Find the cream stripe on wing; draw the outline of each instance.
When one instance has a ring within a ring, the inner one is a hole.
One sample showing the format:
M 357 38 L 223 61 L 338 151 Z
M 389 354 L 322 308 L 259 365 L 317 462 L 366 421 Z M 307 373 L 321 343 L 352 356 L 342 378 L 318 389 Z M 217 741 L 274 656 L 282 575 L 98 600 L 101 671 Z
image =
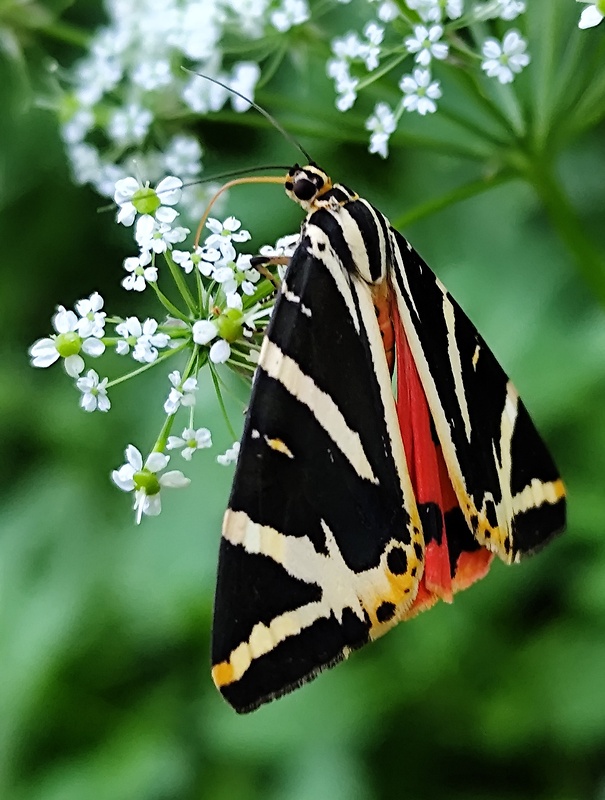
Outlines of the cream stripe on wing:
M 312 378 L 304 373 L 294 359 L 282 352 L 280 348 L 266 337 L 261 350 L 259 365 L 269 376 L 279 381 L 290 394 L 310 409 L 317 421 L 343 453 L 360 477 L 378 484 L 364 450 L 359 434 L 350 428 L 338 407 L 330 395 L 320 389 L 315 383 Z
M 325 231 L 313 224 L 306 223 L 303 233 L 310 239 L 310 246 L 307 251 L 326 267 L 334 280 L 336 286 L 342 297 L 358 334 L 360 331 L 360 323 L 353 300 L 351 292 L 350 281 L 340 259 L 333 248 L 329 237 Z
M 448 354 L 453 378 L 456 397 L 463 420 L 467 439 L 470 443 L 472 428 L 462 375 L 462 367 L 459 348 L 456 341 L 455 328 L 455 314 L 454 307 L 449 298 L 446 289 L 436 280 L 443 293 L 443 305 L 444 317 L 447 329 L 448 350 Z
M 232 650 L 227 660 L 213 666 L 213 676 L 218 686 L 227 685 L 240 679 L 255 659 L 264 655 L 288 638 L 297 635 L 320 619 L 333 617 L 342 625 L 344 612 L 348 609 L 361 621 L 369 620 L 375 623 L 375 611 L 384 599 L 398 607 L 398 614 L 391 621 L 391 627 L 409 607 L 415 594 L 419 565 L 411 545 L 406 546 L 395 540 L 387 543 L 378 563 L 358 572 L 348 566 L 339 548 L 333 533 L 325 521 L 321 521 L 327 552 L 318 552 L 309 537 L 284 534 L 270 526 L 256 523 L 243 511 L 229 510 L 224 514 L 223 537 L 233 545 L 241 547 L 248 553 L 265 555 L 283 567 L 287 574 L 304 583 L 318 586 L 321 591 L 320 599 L 274 617 L 268 624 L 260 622 L 253 626 L 249 637 Z M 388 568 L 388 557 L 391 546 L 401 547 L 406 553 L 408 573 L 393 575 Z M 377 633 L 383 633 L 387 626 L 383 626 Z
M 353 262 L 358 273 L 368 282 L 372 281 L 368 252 L 358 223 L 352 216 L 344 205 L 331 213 L 337 223 L 341 227 L 343 237 L 350 251 Z

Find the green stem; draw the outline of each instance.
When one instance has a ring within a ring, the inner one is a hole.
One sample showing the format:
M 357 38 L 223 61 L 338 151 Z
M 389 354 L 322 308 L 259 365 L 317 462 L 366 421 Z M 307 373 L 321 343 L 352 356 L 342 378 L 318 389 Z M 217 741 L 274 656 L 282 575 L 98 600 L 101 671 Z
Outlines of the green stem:
M 396 229 L 404 228 L 417 221 L 433 214 L 448 206 L 481 193 L 511 179 L 513 174 L 508 171 L 501 171 L 487 178 L 481 178 L 458 187 L 443 195 L 419 205 L 409 211 L 404 213 L 391 222 Z
M 40 27 L 37 32 L 57 41 L 77 46 L 87 50 L 91 41 L 91 34 L 65 22 L 59 21 Z
M 372 72 L 366 77 L 360 80 L 356 88 L 357 92 L 365 88 L 387 74 L 406 58 L 410 55 L 407 51 L 404 51 L 388 61 Z
M 194 345 L 192 353 L 183 373 L 182 378 L 181 389 L 183 383 L 192 375 L 197 375 L 199 368 L 199 355 L 200 349 L 199 345 Z
M 141 367 L 118 378 L 108 383 L 107 388 L 113 387 L 154 367 L 159 363 L 172 357 L 185 348 L 190 345 L 189 340 L 178 347 L 165 352 L 159 355 L 153 362 L 147 363 Z
M 169 250 L 166 250 L 164 254 L 165 259 L 170 269 L 173 278 L 185 302 L 189 308 L 192 314 L 196 315 L 197 311 L 194 297 L 188 287 L 180 268 L 174 261 Z
M 163 453 L 166 447 L 167 440 L 175 420 L 175 414 L 167 416 L 163 424 L 159 434 L 153 447 L 151 452 L 158 452 Z
M 190 319 L 175 306 L 158 287 L 157 283 L 154 282 L 150 284 L 154 290 L 160 302 L 172 316 L 185 322 L 190 324 Z
M 569 252 L 573 256 L 577 269 L 601 305 L 605 308 L 605 256 L 593 243 L 587 234 L 575 210 L 572 206 L 558 178 L 548 166 L 536 159 L 532 161 L 530 157 L 527 164 L 526 177 L 538 195 L 554 227 Z
M 224 418 L 228 431 L 232 438 L 232 441 L 236 441 L 237 437 L 233 428 L 230 422 L 222 394 L 216 370 L 213 364 L 209 361 L 208 363 L 214 385 L 220 408 Z

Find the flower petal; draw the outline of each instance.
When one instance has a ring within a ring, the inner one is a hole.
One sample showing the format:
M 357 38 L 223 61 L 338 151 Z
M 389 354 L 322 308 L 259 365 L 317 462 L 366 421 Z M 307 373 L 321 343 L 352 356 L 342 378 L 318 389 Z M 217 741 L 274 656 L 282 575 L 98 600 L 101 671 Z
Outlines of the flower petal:
M 75 354 L 67 357 L 64 361 L 64 367 L 67 374 L 73 378 L 77 378 L 81 374 L 84 369 L 85 365 L 84 361 L 80 355 Z
M 140 471 L 143 465 L 142 456 L 141 452 L 133 445 L 128 445 L 125 451 L 125 457 L 128 464 L 132 467 L 134 471 Z
M 164 488 L 185 488 L 192 482 L 180 470 L 172 470 L 163 474 L 159 479 L 160 485 Z
M 587 29 L 598 25 L 604 18 L 603 14 L 597 9 L 596 5 L 592 5 L 583 10 L 578 25 L 579 29 Z
M 154 473 L 156 473 L 165 468 L 171 458 L 164 453 L 156 452 L 152 452 L 148 457 L 145 463 L 145 468 Z
M 168 176 L 159 182 L 155 190 L 160 199 L 162 205 L 173 205 L 179 202 L 182 194 L 182 188 L 183 184 L 181 180 L 174 176 Z
M 229 358 L 231 353 L 231 349 L 229 344 L 225 339 L 221 339 L 214 343 L 210 349 L 209 355 L 210 359 L 213 363 L 225 363 Z
M 196 344 L 204 345 L 208 343 L 217 336 L 218 332 L 216 325 L 211 320 L 198 320 L 192 327 L 192 331 L 193 339 Z

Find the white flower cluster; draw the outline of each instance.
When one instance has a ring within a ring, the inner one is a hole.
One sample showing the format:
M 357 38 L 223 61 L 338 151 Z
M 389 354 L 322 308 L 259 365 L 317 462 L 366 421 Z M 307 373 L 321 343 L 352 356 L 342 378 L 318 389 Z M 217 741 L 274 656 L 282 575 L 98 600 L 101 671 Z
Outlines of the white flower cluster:
M 187 180 L 200 175 L 202 150 L 196 137 L 186 132 L 174 133 L 174 119 L 191 113 L 200 114 L 220 110 L 228 101 L 237 112 L 248 110 L 249 104 L 224 88 L 192 73 L 201 73 L 217 79 L 232 89 L 252 99 L 261 68 L 252 60 L 235 61 L 224 52 L 224 41 L 232 41 L 234 51 L 251 42 L 304 23 L 310 16 L 307 0 L 134 0 L 104 0 L 109 23 L 94 34 L 87 56 L 77 63 L 68 89 L 62 98 L 60 110 L 62 134 L 75 178 L 78 183 L 91 183 L 102 196 L 111 196 L 115 182 L 138 170 L 156 180 L 164 173 L 178 174 Z M 200 203 L 207 196 L 204 189 L 200 189 Z
M 187 462 L 196 451 L 212 446 L 211 432 L 205 427 L 195 428 L 194 421 L 199 371 L 204 367 L 227 363 L 232 368 L 249 376 L 255 370 L 263 334 L 274 303 L 274 280 L 261 280 L 261 272 L 251 264 L 251 254 L 237 253 L 236 247 L 250 240 L 250 233 L 232 216 L 222 221 L 211 217 L 206 224 L 209 234 L 203 243 L 187 251 L 173 249 L 174 244 L 184 241 L 190 231 L 176 224 L 179 214 L 175 207 L 181 196 L 181 180 L 169 175 L 152 188 L 129 177 L 117 181 L 114 196 L 118 207 L 117 222 L 131 227 L 140 253 L 125 259 L 122 287 L 137 294 L 151 288 L 166 311 L 164 319 L 110 316 L 104 310 L 104 298 L 97 292 L 76 303 L 73 311 L 59 305 L 52 319 L 53 334 L 35 342 L 30 349 L 31 365 L 45 368 L 60 361 L 80 392 L 80 405 L 87 412 L 111 410 L 108 392 L 121 383 L 169 359 L 186 357 L 182 367 L 168 373 L 169 388 L 162 400 L 166 421 L 148 457 L 144 459 L 139 450 L 130 444 L 126 451 L 126 463 L 111 476 L 118 487 L 133 493 L 136 517 L 159 514 L 161 488 L 185 486 L 190 482 L 180 471 L 163 472 L 170 458 L 164 451 L 178 448 Z M 97 359 L 111 348 L 120 356 L 130 358 L 138 365 L 126 374 L 111 380 L 90 367 L 86 372 L 85 357 Z M 268 259 L 292 254 L 299 235 L 279 239 L 274 247 L 261 247 L 261 256 Z M 160 290 L 157 281 L 171 278 L 182 299 L 181 309 Z M 179 436 L 169 435 L 180 408 L 188 412 L 188 422 Z M 220 464 L 232 464 L 237 458 L 238 442 L 216 459 Z
M 364 27 L 362 38 L 355 31 L 332 40 L 332 56 L 327 63 L 327 74 L 335 82 L 336 106 L 342 112 L 354 106 L 359 90 L 409 58 L 415 64 L 410 72 L 404 73 L 399 80 L 400 100 L 394 107 L 383 101 L 377 103 L 372 114 L 367 119 L 365 125 L 370 134 L 369 151 L 387 157 L 389 140 L 405 112 L 414 112 L 422 116 L 437 112 L 437 102 L 442 96 L 441 82 L 431 74 L 435 63 L 445 62 L 455 53 L 456 63 L 473 70 L 475 63 L 465 43 L 462 47 L 458 37 L 451 35 L 463 25 L 479 20 L 499 19 L 512 21 L 526 10 L 525 0 L 485 0 L 465 7 L 464 0 L 404 0 L 405 8 L 389 1 L 378 5 L 378 19 L 369 21 Z M 489 78 L 494 78 L 502 84 L 510 83 L 530 61 L 525 40 L 517 30 L 509 29 L 501 41 L 491 36 L 475 43 L 481 54 L 481 68 Z M 410 34 L 402 38 L 400 33 L 402 26 L 408 26 Z

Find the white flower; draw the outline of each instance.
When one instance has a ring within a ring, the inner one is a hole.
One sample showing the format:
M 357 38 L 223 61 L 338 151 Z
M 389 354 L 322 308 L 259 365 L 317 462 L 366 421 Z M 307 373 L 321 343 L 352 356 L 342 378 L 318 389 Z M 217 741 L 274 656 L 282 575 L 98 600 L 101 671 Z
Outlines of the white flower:
M 69 120 L 62 125 L 61 131 L 61 135 L 65 143 L 72 145 L 82 143 L 88 131 L 94 126 L 94 115 L 89 108 L 81 108 L 71 115 Z
M 358 34 L 354 32 L 350 32 L 343 37 L 337 38 L 332 41 L 331 47 L 337 59 L 349 61 L 359 57 L 363 51 L 364 46 Z
M 345 111 L 349 109 L 354 105 L 357 95 L 356 88 L 360 80 L 350 75 L 350 69 L 348 61 L 344 58 L 331 58 L 327 63 L 326 70 L 328 77 L 334 79 L 335 85 L 335 90 L 337 94 L 336 105 L 337 109 L 341 111 Z
M 346 80 L 342 80 L 337 83 L 336 90 L 338 94 L 335 105 L 339 111 L 343 112 L 349 110 L 354 104 L 357 97 L 357 93 L 356 89 L 359 83 L 359 79 L 349 76 Z
M 93 336 L 83 339 L 78 332 L 80 321 L 75 313 L 66 309 L 62 306 L 58 306 L 57 311 L 52 320 L 52 324 L 57 334 L 36 341 L 30 348 L 29 353 L 32 359 L 32 366 L 45 368 L 56 362 L 59 358 L 63 358 L 65 370 L 70 377 L 77 378 L 82 372 L 85 366 L 83 358 L 78 354 L 82 352 L 93 357 L 99 357 L 105 350 L 105 345 L 100 339 Z
M 196 398 L 195 394 L 198 390 L 198 382 L 196 377 L 189 377 L 183 382 L 179 371 L 175 370 L 168 375 L 169 379 L 172 385 L 169 395 L 164 404 L 164 411 L 170 415 L 175 414 L 178 409 L 181 405 L 188 407 L 194 406 L 196 402 Z
M 366 70 L 371 71 L 378 67 L 381 50 L 380 46 L 384 37 L 384 28 L 376 22 L 369 22 L 364 29 L 365 42 L 356 33 L 350 32 L 346 36 L 334 39 L 331 44 L 332 51 L 335 57 L 328 60 L 326 67 L 327 75 L 335 81 L 336 101 L 337 110 L 346 111 L 354 105 L 357 95 L 358 78 L 351 75 L 350 69 L 352 61 L 363 60 Z
M 374 109 L 374 113 L 366 121 L 365 126 L 367 130 L 371 131 L 369 150 L 370 153 L 377 153 L 386 159 L 388 153 L 388 143 L 390 135 L 395 131 L 397 123 L 395 116 L 387 103 L 378 103 Z
M 185 428 L 180 436 L 169 436 L 166 447 L 170 450 L 183 447 L 181 454 L 184 459 L 190 461 L 194 452 L 197 450 L 212 447 L 211 432 L 205 428 L 194 429 L 190 428 Z
M 284 256 L 291 257 L 299 244 L 300 238 L 300 233 L 294 233 L 278 238 L 274 246 L 268 245 L 261 246 L 259 253 L 263 256 L 269 258 L 280 257 Z
M 152 452 L 147 459 L 144 465 L 140 451 L 132 445 L 128 445 L 125 452 L 126 462 L 117 470 L 113 471 L 111 477 L 115 484 L 122 490 L 128 492 L 134 492 L 134 507 L 137 525 L 141 522 L 142 515 L 157 516 L 161 511 L 161 499 L 160 492 L 162 488 L 183 488 L 189 485 L 190 480 L 184 476 L 182 472 L 174 470 L 158 475 L 168 464 L 170 457 L 162 453 Z
M 143 324 L 134 315 L 116 326 L 116 333 L 124 338 L 116 344 L 116 351 L 121 355 L 126 355 L 133 346 L 133 359 L 143 363 L 150 363 L 158 358 L 158 348 L 163 348 L 169 345 L 170 341 L 169 335 L 164 333 L 157 333 L 158 323 L 155 319 L 147 318 Z
M 75 307 L 76 311 L 80 316 L 78 323 L 78 333 L 84 338 L 91 336 L 99 338 L 104 337 L 104 331 L 106 312 L 101 311 L 104 304 L 104 300 L 98 292 L 94 292 L 88 299 L 83 299 L 76 302 Z
M 281 6 L 276 10 L 271 13 L 270 18 L 271 23 L 278 31 L 282 33 L 288 30 L 293 26 L 302 24 L 310 18 L 310 12 L 306 0 L 283 0 Z
M 422 115 L 435 112 L 437 107 L 435 101 L 441 97 L 441 90 L 438 81 L 431 81 L 431 75 L 429 70 L 418 68 L 414 70 L 413 75 L 407 75 L 402 78 L 399 85 L 405 96 L 403 102 L 403 107 L 408 111 L 416 111 Z
M 446 12 L 447 16 L 451 19 L 457 19 L 461 17 L 463 13 L 463 0 L 447 0 L 445 7 Z
M 201 247 L 197 246 L 193 252 L 188 251 L 172 250 L 172 257 L 175 263 L 179 265 L 184 271 L 187 274 L 191 273 L 195 265 L 199 264 L 201 260 L 203 251 Z M 221 254 L 217 252 L 219 258 Z
M 367 40 L 360 53 L 361 58 L 363 59 L 367 70 L 372 71 L 379 66 L 380 46 L 384 37 L 384 28 L 375 22 L 369 22 L 364 29 L 364 34 Z
M 408 7 L 417 12 L 423 21 L 437 23 L 441 21 L 443 16 L 443 9 L 450 19 L 457 19 L 462 16 L 463 10 L 463 0 L 405 0 Z
M 504 20 L 510 21 L 516 18 L 526 10 L 526 4 L 525 0 L 500 0 L 499 7 L 499 17 Z
M 489 38 L 483 43 L 482 52 L 484 59 L 481 65 L 488 77 L 496 77 L 501 84 L 513 82 L 515 73 L 520 73 L 523 68 L 529 64 L 530 56 L 525 52 L 527 43 L 516 30 L 510 30 L 505 35 L 501 44 L 497 39 Z
M 228 91 L 223 86 L 201 79 L 197 76 L 192 76 L 191 80 L 186 83 L 181 92 L 183 102 L 194 112 L 200 114 L 205 114 L 211 111 L 217 111 L 222 108 L 228 95 Z M 215 76 L 218 78 L 224 76 Z
M 212 276 L 213 280 L 214 280 L 221 285 L 225 294 L 229 294 L 236 291 L 238 285 L 234 275 L 234 271 L 231 265 L 225 264 L 214 269 Z
M 225 453 L 217 456 L 216 460 L 220 465 L 226 466 L 236 462 L 237 461 L 240 449 L 240 443 L 241 442 L 237 441 L 233 443 L 232 447 L 227 449 Z
M 169 222 L 160 222 L 149 215 L 145 215 L 140 217 L 137 221 L 135 229 L 135 238 L 142 251 L 152 250 L 156 253 L 162 253 L 171 248 L 173 244 L 185 241 L 190 229 L 179 226 L 173 228 Z
M 86 376 L 78 378 L 76 382 L 76 387 L 83 393 L 79 403 L 83 409 L 88 412 L 92 412 L 97 409 L 102 412 L 106 412 L 110 409 L 111 405 L 110 401 L 107 395 L 107 388 L 108 378 L 106 377 L 99 381 L 99 374 L 93 369 L 90 369 Z
M 227 362 L 231 354 L 231 349 L 229 344 L 225 339 L 220 339 L 212 345 L 209 352 L 209 357 L 212 362 L 218 364 Z
M 391 0 L 385 0 L 378 6 L 378 17 L 382 22 L 387 23 L 391 22 L 399 16 L 399 10 L 396 4 Z
M 178 203 L 181 197 L 182 189 L 182 180 L 173 176 L 168 176 L 160 181 L 153 190 L 148 183 L 142 184 L 133 177 L 128 177 L 117 181 L 115 185 L 114 200 L 119 207 L 117 222 L 123 224 L 128 227 L 132 225 L 136 217 L 137 213 L 155 218 L 159 222 L 172 223 L 178 214 L 175 209 L 169 207 Z
M 197 320 L 192 327 L 192 335 L 194 343 L 201 345 L 206 345 L 218 335 L 218 329 L 215 323 L 209 320 Z
M 109 119 L 108 130 L 109 137 L 117 144 L 121 146 L 141 143 L 147 134 L 150 126 L 153 120 L 153 114 L 147 109 L 134 103 L 131 103 L 123 108 L 116 109 L 111 115 Z
M 140 61 L 133 70 L 131 75 L 133 83 L 148 91 L 152 91 L 164 86 L 169 86 L 173 79 L 170 63 L 167 59 L 160 59 L 154 60 L 148 60 Z
M 163 154 L 164 165 L 165 171 L 172 175 L 179 175 L 185 177 L 196 177 L 201 171 L 201 163 L 202 149 L 198 141 L 195 137 L 184 134 L 178 134 L 171 139 L 168 146 Z
M 442 17 L 442 12 L 441 5 L 439 0 L 405 0 L 408 7 L 413 10 L 417 11 L 422 20 L 426 22 L 440 22 Z
M 139 256 L 126 258 L 123 263 L 124 268 L 129 274 L 121 281 L 122 285 L 126 290 L 142 292 L 146 287 L 147 283 L 157 283 L 158 271 L 155 266 L 147 266 L 151 261 L 152 257 L 150 251 L 143 251 Z
M 449 48 L 447 44 L 439 41 L 443 34 L 443 27 L 440 25 L 434 25 L 429 28 L 422 25 L 414 26 L 414 36 L 406 38 L 405 45 L 410 53 L 415 53 L 415 61 L 425 68 L 429 65 L 433 57 L 439 60 L 445 59 L 449 53 Z
M 220 249 L 204 245 L 200 254 L 200 259 L 197 265 L 198 271 L 207 277 L 210 276 L 216 267 L 218 262 L 223 260 L 223 255 Z M 222 246 L 227 251 L 231 247 L 230 243 L 227 243 Z M 235 257 L 235 251 L 233 248 L 233 253 Z
M 601 0 L 597 0 L 597 2 L 592 2 L 589 0 L 577 0 L 578 2 L 587 3 L 591 3 L 582 12 L 578 25 L 579 29 L 586 29 L 597 26 L 605 17 L 605 3 Z
M 212 247 L 203 247 L 197 246 L 193 252 L 188 251 L 172 250 L 172 259 L 188 274 L 196 267 L 204 276 L 209 277 L 213 272 L 216 266 L 217 262 L 225 260 L 220 250 Z M 227 248 L 232 246 L 228 243 L 223 247 Z M 235 258 L 235 250 L 232 248 L 233 255 Z
M 231 79 L 227 83 L 231 89 L 243 96 L 241 97 L 236 94 L 229 93 L 229 97 L 233 108 L 236 112 L 241 113 L 249 109 L 251 104 L 242 97 L 253 99 L 255 87 L 260 77 L 260 68 L 258 64 L 254 62 L 239 62 L 234 67 Z
M 236 292 L 234 292 L 226 295 L 226 302 L 227 308 L 234 309 L 241 311 L 243 310 L 243 300 L 241 295 Z
M 205 243 L 207 247 L 214 247 L 219 248 L 224 255 L 223 246 L 232 242 L 243 242 L 247 241 L 251 238 L 251 234 L 245 229 L 240 230 L 241 222 L 231 215 L 222 222 L 214 218 L 208 218 L 206 225 L 211 231 L 211 235 L 207 237 Z
M 100 100 L 104 93 L 112 90 L 119 82 L 123 73 L 123 69 L 118 60 L 110 56 L 99 57 L 91 54 L 88 58 L 80 62 L 76 70 L 76 86 L 75 95 L 82 106 L 91 107 Z
M 99 153 L 95 147 L 87 143 L 78 143 L 68 147 L 67 153 L 69 158 L 71 169 L 74 175 L 74 179 L 77 184 L 82 184 L 93 181 L 98 175 L 101 169 L 101 161 Z

